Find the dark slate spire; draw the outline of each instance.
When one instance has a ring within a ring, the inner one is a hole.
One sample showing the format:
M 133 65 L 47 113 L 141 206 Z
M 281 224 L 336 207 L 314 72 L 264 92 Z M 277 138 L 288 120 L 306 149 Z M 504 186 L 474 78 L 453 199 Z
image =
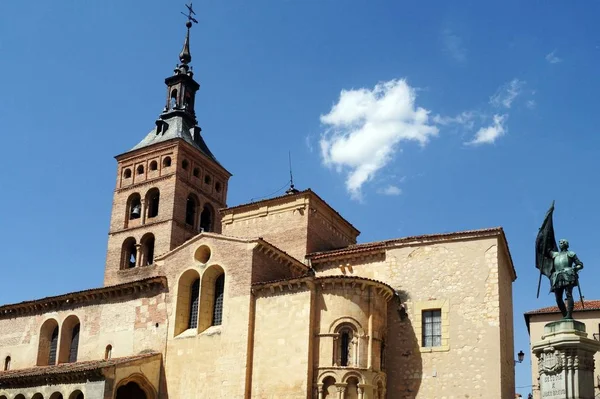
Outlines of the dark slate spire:
M 189 20 L 186 23 L 187 31 L 185 40 L 183 48 L 179 55 L 179 57 L 181 64 L 186 65 L 190 63 L 191 61 L 191 55 L 189 45 L 189 41 L 190 29 L 192 26 L 192 22 L 193 21 Z

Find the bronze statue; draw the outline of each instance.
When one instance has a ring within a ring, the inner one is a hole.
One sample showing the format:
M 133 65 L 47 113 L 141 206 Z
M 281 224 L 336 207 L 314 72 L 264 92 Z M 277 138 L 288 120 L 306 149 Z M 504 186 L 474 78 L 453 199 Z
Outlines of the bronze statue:
M 540 277 L 537 294 L 539 298 L 539 293 L 542 274 L 547 276 L 550 280 L 551 292 L 555 292 L 556 302 L 558 307 L 563 315 L 563 319 L 572 319 L 572 315 L 574 307 L 574 302 L 572 293 L 574 286 L 578 287 L 582 305 L 584 305 L 579 286 L 578 271 L 583 268 L 583 264 L 574 252 L 568 250 L 569 244 L 566 239 L 560 239 L 559 244 L 560 250 L 556 244 L 554 233 L 552 217 L 554 206 L 553 202 L 538 233 L 536 241 L 536 266 L 540 271 Z M 566 307 L 563 297 L 566 293 Z

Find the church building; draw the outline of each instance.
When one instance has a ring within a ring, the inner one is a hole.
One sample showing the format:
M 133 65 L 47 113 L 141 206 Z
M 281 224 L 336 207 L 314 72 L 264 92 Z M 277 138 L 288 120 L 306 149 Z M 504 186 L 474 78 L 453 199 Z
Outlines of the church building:
M 0 306 L 0 399 L 182 399 L 186 398 L 237 399 L 290 399 L 515 398 L 512 287 L 516 274 L 502 227 L 389 239 L 357 244 L 359 230 L 314 191 L 291 188 L 283 195 L 251 203 L 227 206 L 230 172 L 208 148 L 195 115 L 195 98 L 200 86 L 193 77 L 189 44 L 190 21 L 175 73 L 166 78 L 165 105 L 153 128 L 137 145 L 116 157 L 117 169 L 103 285 L 97 288 Z

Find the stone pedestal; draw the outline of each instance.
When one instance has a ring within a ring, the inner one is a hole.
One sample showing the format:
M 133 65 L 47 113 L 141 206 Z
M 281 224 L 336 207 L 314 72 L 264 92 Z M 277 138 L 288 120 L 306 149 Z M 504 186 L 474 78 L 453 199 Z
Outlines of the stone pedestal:
M 600 350 L 600 342 L 587 338 L 584 323 L 573 320 L 560 320 L 545 325 L 542 340 L 532 344 L 532 351 L 538 359 L 540 394 L 541 399 L 594 399 L 594 354 Z

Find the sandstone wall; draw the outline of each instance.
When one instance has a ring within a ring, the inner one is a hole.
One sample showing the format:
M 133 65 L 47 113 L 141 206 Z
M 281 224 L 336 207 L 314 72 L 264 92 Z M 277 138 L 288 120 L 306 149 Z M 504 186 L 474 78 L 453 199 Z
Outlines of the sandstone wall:
M 256 317 L 255 325 L 253 365 L 252 372 L 252 398 L 263 399 L 306 399 L 312 383 L 309 377 L 312 371 L 311 356 L 311 313 L 310 309 L 311 297 L 311 291 L 304 285 L 302 288 L 272 293 L 262 292 L 257 295 L 255 311 Z
M 405 299 L 407 317 L 403 319 L 390 303 L 386 370 L 388 378 L 387 388 L 388 398 L 499 398 L 508 399 L 502 392 L 500 323 L 501 317 L 498 282 L 499 262 L 494 249 L 498 244 L 498 238 L 490 238 L 406 246 L 387 250 L 384 256 L 364 257 L 360 260 L 345 260 L 315 266 L 319 275 L 332 274 L 341 274 L 362 276 L 386 282 L 396 289 Z M 437 348 L 421 348 L 422 335 L 421 312 L 428 309 L 442 309 L 442 346 Z M 506 322 L 512 324 L 512 318 Z

